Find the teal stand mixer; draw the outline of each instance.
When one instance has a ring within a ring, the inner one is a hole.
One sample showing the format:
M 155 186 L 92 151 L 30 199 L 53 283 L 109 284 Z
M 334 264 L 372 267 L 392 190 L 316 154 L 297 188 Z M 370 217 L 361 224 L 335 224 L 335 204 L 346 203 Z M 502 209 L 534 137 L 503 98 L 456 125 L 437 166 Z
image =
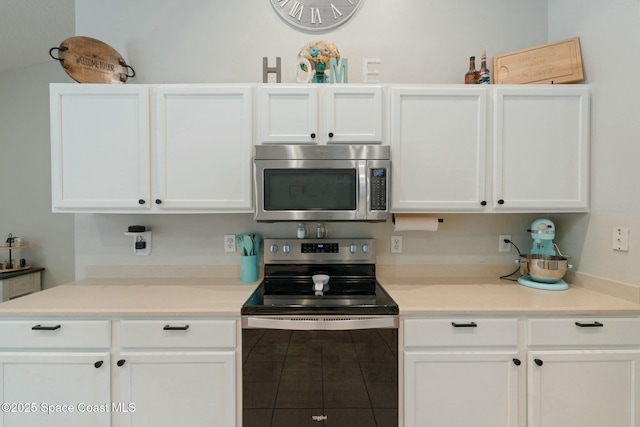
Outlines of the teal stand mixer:
M 573 267 L 567 263 L 568 257 L 564 256 L 553 241 L 555 237 L 555 225 L 551 220 L 545 219 L 536 219 L 531 225 L 530 231 L 533 243 L 530 255 L 521 255 L 518 261 L 520 265 L 520 272 L 523 276 L 518 279 L 518 283 L 522 285 L 538 289 L 549 290 L 564 290 L 568 289 L 568 285 L 563 279 L 567 269 Z

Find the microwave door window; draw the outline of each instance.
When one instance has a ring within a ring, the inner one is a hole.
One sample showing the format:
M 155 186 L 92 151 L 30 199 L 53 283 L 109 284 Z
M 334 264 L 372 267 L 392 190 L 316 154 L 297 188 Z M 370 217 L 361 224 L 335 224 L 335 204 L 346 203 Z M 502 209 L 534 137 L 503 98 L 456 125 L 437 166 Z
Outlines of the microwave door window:
M 356 210 L 357 184 L 357 175 L 354 169 L 326 169 L 321 170 L 289 169 L 266 169 L 264 173 L 265 184 L 264 189 L 264 207 L 266 211 L 297 211 L 320 210 L 349 211 Z

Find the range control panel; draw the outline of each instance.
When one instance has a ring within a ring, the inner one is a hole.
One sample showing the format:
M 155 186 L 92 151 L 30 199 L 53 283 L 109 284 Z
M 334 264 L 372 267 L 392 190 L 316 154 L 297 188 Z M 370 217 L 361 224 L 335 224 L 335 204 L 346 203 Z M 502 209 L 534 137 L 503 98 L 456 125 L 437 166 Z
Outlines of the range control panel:
M 278 263 L 375 263 L 375 239 L 297 239 L 264 239 L 264 264 Z

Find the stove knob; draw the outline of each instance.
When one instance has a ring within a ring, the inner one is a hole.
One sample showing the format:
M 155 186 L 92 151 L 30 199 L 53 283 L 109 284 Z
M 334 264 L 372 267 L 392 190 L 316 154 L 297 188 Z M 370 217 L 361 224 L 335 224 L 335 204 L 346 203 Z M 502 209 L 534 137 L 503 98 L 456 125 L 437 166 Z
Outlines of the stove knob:
M 368 253 L 369 251 L 369 245 L 367 244 L 363 244 L 362 249 L 363 253 Z
M 355 254 L 357 249 L 357 246 L 355 244 L 351 244 L 349 247 L 349 249 L 350 253 Z
M 269 249 L 271 253 L 277 253 L 278 251 L 278 246 L 276 244 L 272 244 Z
M 291 248 L 289 244 L 284 244 L 282 248 L 284 253 L 289 253 L 291 250 Z

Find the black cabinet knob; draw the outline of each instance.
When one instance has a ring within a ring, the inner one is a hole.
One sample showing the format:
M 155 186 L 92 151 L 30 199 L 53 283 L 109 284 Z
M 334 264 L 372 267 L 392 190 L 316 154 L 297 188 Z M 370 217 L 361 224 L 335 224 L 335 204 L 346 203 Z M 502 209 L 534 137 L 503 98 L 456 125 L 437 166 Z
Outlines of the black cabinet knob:
M 143 199 L 139 199 L 138 202 L 140 205 L 143 205 L 147 202 Z
M 94 363 L 94 367 L 96 368 L 100 368 L 103 364 L 103 361 L 98 361 Z
M 514 364 L 517 366 L 520 366 L 521 365 L 521 361 L 519 359 L 515 358 L 513 359 L 512 359 Z
M 543 365 L 543 361 L 539 359 L 534 359 L 534 361 L 537 366 L 541 366 Z
M 120 367 L 124 365 L 126 361 L 127 360 L 121 359 L 117 361 L 117 366 Z
M 329 138 L 333 138 L 334 134 L 333 132 L 329 132 L 328 134 Z
M 505 203 L 503 199 L 499 199 L 497 203 L 500 205 L 503 205 Z
M 310 136 L 313 140 L 314 139 L 316 138 L 316 134 L 315 133 L 311 133 Z
M 162 203 L 162 200 L 158 199 L 156 199 L 155 201 L 155 205 L 156 204 L 158 205 Z
M 483 201 L 480 202 L 481 206 L 486 206 L 487 204 L 487 202 L 483 200 Z

